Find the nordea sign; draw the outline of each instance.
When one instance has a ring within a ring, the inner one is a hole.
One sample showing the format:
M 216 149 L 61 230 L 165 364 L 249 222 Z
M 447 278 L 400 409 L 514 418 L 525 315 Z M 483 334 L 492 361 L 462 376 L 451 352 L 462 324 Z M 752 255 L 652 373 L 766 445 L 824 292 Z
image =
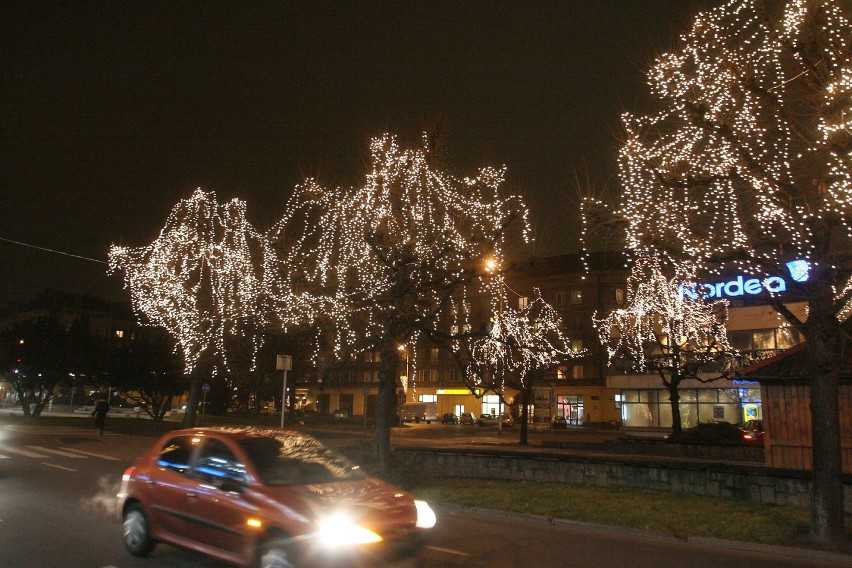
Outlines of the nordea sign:
M 738 275 L 732 280 L 724 282 L 698 284 L 692 287 L 680 286 L 679 290 L 681 299 L 685 298 L 696 299 L 700 297 L 715 298 L 735 297 L 747 295 L 756 295 L 761 293 L 765 290 L 771 293 L 784 293 L 787 289 L 787 282 L 784 278 L 773 276 L 761 280 L 757 278 Z M 786 265 L 791 275 L 791 279 L 797 282 L 804 282 L 808 280 L 810 264 L 803 260 L 790 261 Z

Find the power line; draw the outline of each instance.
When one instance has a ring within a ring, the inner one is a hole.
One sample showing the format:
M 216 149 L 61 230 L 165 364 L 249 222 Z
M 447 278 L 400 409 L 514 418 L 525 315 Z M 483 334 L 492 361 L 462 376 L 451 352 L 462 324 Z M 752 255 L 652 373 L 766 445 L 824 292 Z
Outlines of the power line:
M 39 250 L 62 255 L 81 259 L 103 264 L 108 264 L 108 262 L 101 260 L 74 254 L 66 252 L 34 245 L 10 239 L 2 237 L 0 237 L 0 240 L 11 243 Z

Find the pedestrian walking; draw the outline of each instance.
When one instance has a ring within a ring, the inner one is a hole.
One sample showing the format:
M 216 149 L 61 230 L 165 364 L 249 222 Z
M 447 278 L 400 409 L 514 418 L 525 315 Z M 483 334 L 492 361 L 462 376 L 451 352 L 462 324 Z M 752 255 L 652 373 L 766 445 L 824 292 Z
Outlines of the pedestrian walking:
M 109 404 L 105 396 L 102 396 L 97 402 L 91 416 L 95 417 L 95 426 L 98 430 L 100 436 L 103 436 L 106 416 L 110 409 Z

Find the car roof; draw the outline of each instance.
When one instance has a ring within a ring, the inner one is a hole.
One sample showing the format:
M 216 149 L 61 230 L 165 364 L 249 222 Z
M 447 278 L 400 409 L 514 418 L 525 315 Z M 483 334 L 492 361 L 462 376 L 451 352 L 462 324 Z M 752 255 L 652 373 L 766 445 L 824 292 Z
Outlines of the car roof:
M 186 435 L 205 436 L 210 435 L 221 436 L 237 440 L 256 438 L 268 438 L 286 436 L 305 438 L 311 438 L 311 436 L 295 430 L 285 430 L 270 428 L 242 427 L 237 428 L 233 427 L 205 427 L 203 428 L 194 428 L 182 429 L 169 432 L 167 436 L 177 436 Z

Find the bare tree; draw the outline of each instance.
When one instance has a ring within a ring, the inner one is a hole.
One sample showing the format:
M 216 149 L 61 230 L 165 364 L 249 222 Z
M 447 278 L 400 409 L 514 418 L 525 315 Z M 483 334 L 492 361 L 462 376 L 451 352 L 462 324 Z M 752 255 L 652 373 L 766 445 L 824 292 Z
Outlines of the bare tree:
M 690 379 L 702 382 L 709 382 L 727 377 L 733 369 L 735 353 L 728 343 L 725 323 L 728 313 L 726 300 L 711 301 L 701 297 L 693 298 L 684 294 L 683 287 L 694 286 L 694 267 L 681 263 L 670 278 L 666 275 L 659 259 L 643 258 L 638 260 L 628 281 L 626 307 L 614 310 L 603 317 L 593 316 L 594 324 L 611 360 L 618 358 L 625 358 L 635 370 L 651 372 L 658 375 L 669 394 L 672 418 L 672 432 L 677 435 L 683 431 L 679 400 L 679 387 L 684 380 Z
M 446 332 L 447 321 L 463 322 L 467 315 L 456 299 L 482 275 L 482 264 L 487 255 L 499 255 L 507 228 L 524 213 L 517 198 L 502 199 L 498 192 L 504 179 L 502 169 L 482 168 L 475 177 L 459 179 L 436 167 L 429 136 L 424 136 L 424 147 L 413 150 L 401 149 L 394 137 L 388 135 L 371 141 L 372 168 L 363 185 L 355 188 L 326 189 L 311 179 L 300 186 L 287 206 L 287 214 L 269 236 L 279 247 L 270 247 L 265 266 L 275 295 L 278 314 L 283 322 L 312 321 L 325 330 L 319 337 L 327 341 L 329 350 L 339 357 L 364 350 L 379 350 L 380 358 L 375 444 L 379 468 L 387 467 L 390 454 L 390 418 L 396 408 L 397 376 L 401 345 L 409 343 L 419 333 L 430 335 Z
M 616 206 L 592 199 L 586 200 L 586 225 L 593 229 L 614 210 L 624 227 L 627 247 L 637 252 L 691 260 L 716 273 L 736 267 L 769 277 L 785 275 L 788 262 L 805 262 L 810 272 L 792 285 L 808 305 L 806 321 L 788 310 L 779 295 L 764 291 L 768 301 L 805 337 L 808 345 L 813 444 L 812 534 L 817 541 L 837 543 L 843 538 L 843 505 L 838 379 L 834 362 L 841 358 L 844 319 L 852 296 L 850 252 L 852 225 L 852 27 L 838 0 L 732 0 L 721 7 L 699 14 L 677 51 L 661 55 L 649 72 L 649 82 L 661 110 L 644 116 L 625 115 L 626 140 L 621 153 L 622 197 Z

